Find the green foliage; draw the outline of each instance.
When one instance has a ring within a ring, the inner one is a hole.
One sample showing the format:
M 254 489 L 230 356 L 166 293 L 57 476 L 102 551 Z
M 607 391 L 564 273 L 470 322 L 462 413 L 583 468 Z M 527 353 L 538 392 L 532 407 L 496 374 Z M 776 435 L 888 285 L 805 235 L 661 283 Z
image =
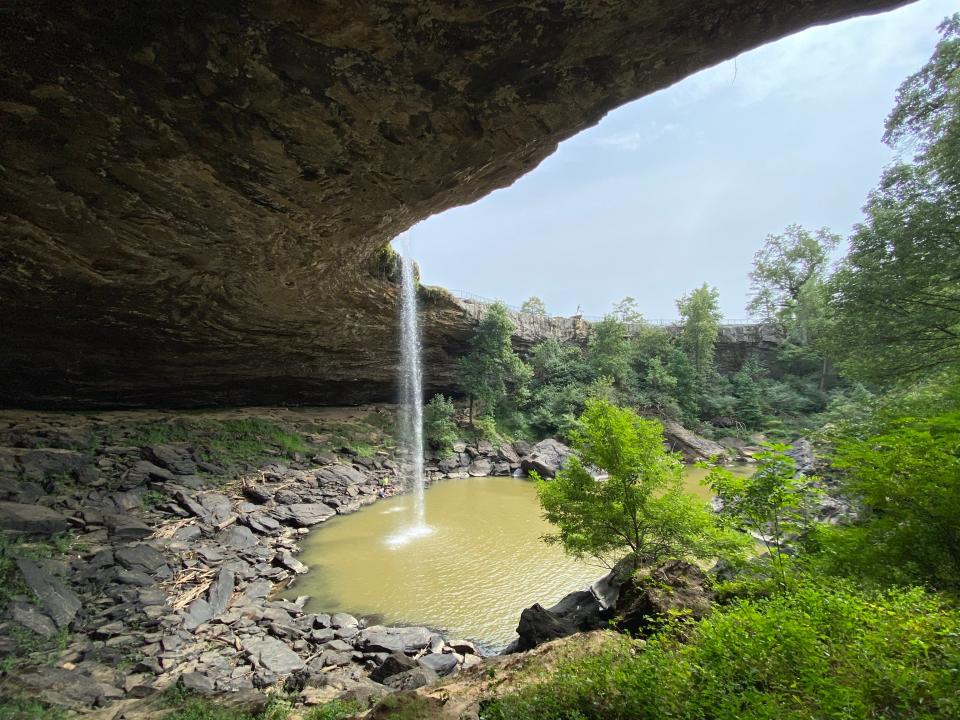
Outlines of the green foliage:
M 722 504 L 724 516 L 733 519 L 737 526 L 747 530 L 762 541 L 772 559 L 781 584 L 786 584 L 783 543 L 786 534 L 800 530 L 805 524 L 804 501 L 807 494 L 802 481 L 795 477 L 795 462 L 786 452 L 790 446 L 769 444 L 764 451 L 756 455 L 757 468 L 750 476 L 738 476 L 721 467 L 713 468 L 705 481 Z
M 532 296 L 522 303 L 520 310 L 523 313 L 545 318 L 548 315 L 546 306 L 542 299 L 536 296 Z
M 567 552 L 577 557 L 592 556 L 610 565 L 629 551 L 639 562 L 654 563 L 671 558 L 713 556 L 736 545 L 718 530 L 713 516 L 701 502 L 683 491 L 680 483 L 681 467 L 678 457 L 663 450 L 662 426 L 656 421 L 642 419 L 632 411 L 599 399 L 590 399 L 571 438 L 574 454 L 553 480 L 537 479 L 538 496 L 546 519 L 557 527 L 557 533 L 545 537 L 547 541 L 561 544 Z M 606 479 L 596 480 L 587 468 L 595 468 L 608 474 Z
M 0 614 L 4 611 L 11 600 L 17 596 L 33 597 L 33 593 L 25 583 L 16 562 L 17 557 L 39 560 L 61 557 L 73 550 L 75 545 L 75 537 L 65 533 L 53 535 L 47 538 L 29 538 L 0 533 Z
M 594 377 L 606 377 L 611 378 L 616 388 L 622 391 L 627 390 L 632 385 L 633 375 L 631 364 L 631 347 L 626 337 L 626 329 L 621 321 L 612 316 L 607 316 L 601 321 L 593 325 L 589 342 L 588 360 L 593 371 Z
M 826 273 L 830 253 L 840 243 L 840 237 L 824 227 L 812 234 L 799 225 L 793 224 L 788 226 L 782 235 L 767 235 L 762 248 L 754 255 L 754 266 L 749 275 L 754 293 L 747 307 L 749 314 L 768 320 L 777 319 L 783 321 L 791 321 L 797 312 L 803 312 L 801 299 L 811 284 L 822 280 Z
M 306 716 L 306 720 L 345 720 L 353 717 L 361 712 L 361 707 L 359 703 L 353 700 L 344 700 L 336 699 L 313 708 Z
M 143 505 L 145 509 L 150 509 L 167 500 L 167 495 L 163 492 L 155 490 L 148 491 L 143 498 Z
M 170 708 L 170 712 L 162 716 L 162 720 L 286 720 L 293 708 L 292 698 L 279 693 L 269 694 L 266 705 L 260 712 L 254 713 L 241 708 L 226 706 L 213 699 L 201 696 L 186 689 L 180 681 L 167 687 L 160 695 L 157 702 L 163 707 Z
M 751 359 L 746 363 L 740 369 L 731 379 L 732 389 L 736 399 L 734 410 L 735 417 L 749 429 L 758 429 L 762 423 L 762 402 L 763 398 L 760 382 L 763 375 L 763 370 L 757 362 Z
M 63 708 L 46 704 L 39 700 L 20 694 L 9 694 L 5 692 L 0 701 L 0 720 L 67 720 L 73 716 L 70 712 Z
M 626 324 L 638 324 L 643 322 L 643 318 L 638 308 L 635 298 L 626 295 L 622 300 L 615 304 L 611 316 L 620 322 Z
M 645 642 L 613 638 L 600 652 L 560 664 L 546 680 L 500 700 L 486 704 L 480 716 L 485 720 L 662 720 L 680 718 L 722 720 L 852 720 L 856 718 L 896 718 L 900 720 L 928 720 L 960 716 L 957 670 L 960 665 L 960 612 L 921 590 L 898 590 L 885 593 L 865 593 L 841 582 L 805 583 L 793 593 L 759 601 L 746 600 L 721 608 L 695 626 L 679 626 L 675 632 L 665 631 Z
M 527 410 L 527 421 L 535 437 L 566 437 L 574 425 L 576 416 L 580 413 L 589 394 L 590 384 L 594 377 L 593 370 L 578 346 L 563 344 L 554 339 L 549 339 L 534 346 L 529 361 L 532 374 L 530 389 L 530 400 Z
M 308 450 L 305 439 L 298 433 L 289 431 L 261 418 L 247 418 L 218 421 L 181 419 L 173 421 L 156 421 L 139 424 L 128 438 L 122 438 L 123 442 L 141 446 L 155 444 L 190 442 L 202 448 L 210 461 L 226 466 L 228 473 L 235 472 L 241 464 L 258 461 L 278 451 L 288 456 Z M 119 438 L 109 437 L 104 439 L 115 441 Z
M 850 252 L 830 283 L 834 320 L 829 342 L 848 376 L 887 385 L 911 382 L 941 368 L 953 366 L 960 360 L 960 249 L 956 235 L 960 219 L 960 15 L 955 15 L 941 26 L 942 39 L 927 66 L 904 82 L 898 93 L 897 103 L 887 122 L 887 143 L 915 142 L 918 151 L 911 163 L 901 163 L 888 167 L 864 209 L 866 218 L 850 238 Z
M 416 693 L 407 692 L 387 695 L 378 702 L 373 712 L 376 717 L 387 717 L 393 720 L 431 720 L 437 717 L 436 701 L 431 702 L 425 697 Z
M 514 328 L 502 303 L 491 305 L 478 325 L 471 343 L 471 352 L 460 360 L 458 367 L 460 384 L 470 397 L 470 420 L 472 425 L 474 417 L 474 401 L 480 402 L 483 413 L 499 418 L 506 418 L 525 402 L 530 370 L 513 350 L 510 339 Z
M 848 572 L 890 583 L 928 583 L 935 587 L 955 591 L 960 590 L 960 430 L 960 409 L 954 409 L 925 417 L 899 417 L 885 421 L 880 432 L 863 438 L 849 437 L 840 441 L 832 458 L 833 466 L 845 472 L 841 486 L 846 495 L 859 498 L 863 508 L 854 527 L 824 532 L 824 554 L 835 571 Z
M 452 400 L 446 398 L 441 394 L 435 394 L 424 407 L 423 418 L 424 436 L 430 447 L 437 451 L 444 457 L 448 457 L 452 452 L 452 444 L 458 440 L 457 426 L 454 420 L 456 409 Z
M 722 318 L 722 314 L 719 309 L 719 291 L 715 288 L 710 288 L 705 282 L 701 287 L 677 300 L 677 307 L 683 320 L 681 342 L 693 365 L 699 379 L 705 380 L 711 370 L 717 336 Z

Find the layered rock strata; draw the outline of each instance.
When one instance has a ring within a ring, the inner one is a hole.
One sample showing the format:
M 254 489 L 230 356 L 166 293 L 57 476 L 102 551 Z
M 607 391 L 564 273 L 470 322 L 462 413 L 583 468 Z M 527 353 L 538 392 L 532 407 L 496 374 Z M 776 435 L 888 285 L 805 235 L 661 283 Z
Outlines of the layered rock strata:
M 400 232 L 433 213 L 472 201 L 513 182 L 554 151 L 558 142 L 597 122 L 607 111 L 754 46 L 809 26 L 901 5 L 903 0 L 719 0 L 497 3 L 406 3 L 393 0 L 311 3 L 292 0 L 137 3 L 121 0 L 80 3 L 16 0 L 0 9 L 0 291 L 4 343 L 0 344 L 0 405 L 41 407 L 155 407 L 352 402 L 390 396 L 396 375 L 396 289 L 378 252 Z M 429 386 L 441 388 L 465 337 L 458 307 L 436 297 L 425 304 L 427 367 L 437 368 Z

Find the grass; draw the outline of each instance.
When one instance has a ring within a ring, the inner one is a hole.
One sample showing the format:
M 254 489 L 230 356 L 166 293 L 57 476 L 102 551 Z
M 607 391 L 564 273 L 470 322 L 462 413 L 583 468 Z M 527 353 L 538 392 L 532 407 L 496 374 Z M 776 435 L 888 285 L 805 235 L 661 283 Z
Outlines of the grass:
M 224 420 L 214 420 L 180 417 L 175 419 L 145 422 L 134 425 L 130 431 L 124 433 L 118 428 L 103 430 L 99 441 L 103 444 L 122 444 L 142 447 L 157 444 L 189 443 L 198 447 L 205 460 L 223 467 L 226 475 L 234 475 L 245 464 L 255 463 L 274 456 L 291 457 L 298 453 L 308 452 L 310 448 L 301 433 L 280 427 L 276 424 L 260 418 L 248 418 Z
M 547 679 L 514 694 L 485 704 L 480 715 L 485 720 L 608 720 L 686 718 L 721 720 L 852 720 L 856 718 L 890 718 L 922 720 L 960 716 L 960 611 L 920 589 L 865 593 L 834 579 L 830 587 L 809 581 L 790 593 L 760 601 L 744 600 L 722 608 L 696 626 L 662 632 L 645 643 L 622 638 L 599 652 L 559 666 Z
M 262 710 L 254 712 L 248 709 L 225 707 L 214 699 L 208 699 L 185 688 L 179 682 L 167 687 L 158 697 L 158 703 L 161 707 L 170 709 L 168 713 L 162 716 L 162 720 L 287 720 L 293 709 L 295 696 L 279 693 L 269 693 L 266 705 Z M 361 705 L 355 701 L 333 700 L 313 708 L 303 716 L 303 720 L 345 720 L 353 717 L 361 711 Z
M 162 720 L 286 720 L 293 709 L 294 697 L 282 693 L 270 693 L 264 708 L 255 712 L 249 709 L 225 706 L 215 699 L 209 699 L 188 690 L 178 682 L 167 687 L 159 696 L 158 702 L 161 707 L 170 709 L 168 713 L 162 716 Z M 339 720 L 336 716 L 329 719 L 324 718 L 320 720 Z
M 28 558 L 34 560 L 41 560 L 60 557 L 77 548 L 76 538 L 63 532 L 43 540 L 30 540 L 0 533 L 0 614 L 4 613 L 12 600 L 16 598 L 24 598 L 37 605 L 40 601 L 25 582 L 16 562 L 17 558 Z M 47 660 L 52 662 L 69 645 L 72 636 L 67 628 L 60 628 L 54 637 L 47 639 L 20 625 L 12 624 L 8 631 L 9 637 L 14 641 L 16 648 L 14 653 L 0 660 L 0 672 L 6 674 L 23 663 L 23 657 L 47 652 Z
M 307 714 L 305 720 L 345 720 L 353 717 L 361 711 L 361 707 L 359 703 L 355 701 L 348 701 L 336 699 L 328 702 L 314 708 Z
M 18 557 L 40 560 L 63 556 L 76 547 L 75 537 L 65 533 L 55 535 L 43 540 L 29 540 L 25 538 L 0 533 L 0 614 L 4 611 L 11 600 L 17 596 L 33 597 L 33 593 L 24 582 L 16 561 Z
M 48 705 L 38 700 L 21 695 L 7 696 L 4 688 L 0 687 L 0 720 L 67 720 L 73 716 L 70 712 L 60 707 Z

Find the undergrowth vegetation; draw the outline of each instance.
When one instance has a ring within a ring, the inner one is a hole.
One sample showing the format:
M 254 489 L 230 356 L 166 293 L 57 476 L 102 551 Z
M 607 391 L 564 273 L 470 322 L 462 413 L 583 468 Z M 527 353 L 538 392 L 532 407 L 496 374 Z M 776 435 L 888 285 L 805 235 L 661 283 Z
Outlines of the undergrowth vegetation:
M 920 589 L 863 593 L 847 583 L 806 581 L 789 593 L 760 601 L 743 600 L 721 608 L 696 625 L 677 625 L 644 642 L 623 637 L 601 652 L 558 667 L 550 677 L 518 693 L 487 704 L 480 716 L 486 720 L 588 720 L 699 718 L 718 720 L 787 720 L 877 718 L 932 719 L 960 717 L 960 611 Z

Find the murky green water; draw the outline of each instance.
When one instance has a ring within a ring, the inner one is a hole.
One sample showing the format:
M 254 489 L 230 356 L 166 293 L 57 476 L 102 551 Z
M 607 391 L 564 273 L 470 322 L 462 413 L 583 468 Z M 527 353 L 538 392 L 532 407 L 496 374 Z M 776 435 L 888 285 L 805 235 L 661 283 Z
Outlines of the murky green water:
M 487 477 L 440 481 L 426 491 L 427 523 L 431 533 L 412 537 L 404 532 L 412 522 L 411 497 L 401 496 L 383 500 L 352 515 L 334 518 L 313 531 L 304 543 L 300 559 L 312 569 L 287 592 L 290 596 L 310 594 L 310 611 L 346 611 L 359 616 L 373 616 L 385 624 L 420 624 L 444 631 L 450 636 L 477 640 L 493 648 L 505 645 L 513 639 L 521 610 L 536 602 L 549 606 L 571 591 L 582 589 L 604 574 L 602 567 L 575 560 L 539 539 L 552 528 L 541 516 L 534 484 L 526 479 Z M 697 468 L 687 468 L 686 486 L 706 501 L 710 493 L 698 484 L 704 473 Z

